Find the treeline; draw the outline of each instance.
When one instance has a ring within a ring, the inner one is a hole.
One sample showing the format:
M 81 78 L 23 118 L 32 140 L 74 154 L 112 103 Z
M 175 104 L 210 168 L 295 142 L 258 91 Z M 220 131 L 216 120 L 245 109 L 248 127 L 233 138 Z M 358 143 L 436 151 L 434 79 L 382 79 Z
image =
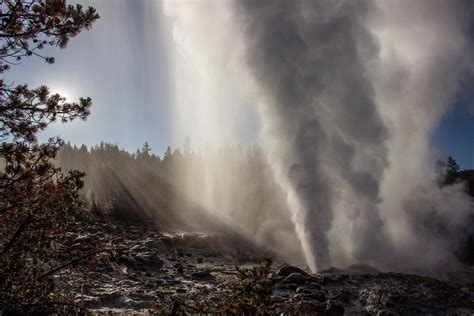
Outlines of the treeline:
M 153 220 L 163 226 L 181 229 L 203 229 L 211 227 L 225 227 L 235 229 L 261 244 L 286 251 L 293 251 L 292 256 L 296 257 L 302 252 L 294 245 L 299 245 L 294 232 L 294 228 L 286 202 L 286 196 L 274 179 L 269 165 L 262 150 L 257 146 L 242 147 L 238 146 L 224 146 L 216 148 L 206 148 L 205 152 L 196 152 L 191 145 L 188 137 L 181 148 L 172 149 L 168 147 L 163 157 L 153 154 L 148 143 L 134 153 L 130 153 L 113 144 L 104 143 L 88 148 L 84 145 L 79 147 L 67 144 L 60 150 L 57 161 L 60 167 L 67 170 L 80 170 L 86 173 L 82 193 L 91 211 L 101 214 L 108 214 L 123 220 Z M 438 160 L 435 165 L 439 186 L 445 186 L 460 182 L 465 184 L 466 193 L 474 197 L 474 170 L 460 170 L 459 166 L 451 156 L 444 160 Z M 461 258 L 466 261 L 474 262 L 474 236 L 471 234 L 463 247 Z
M 296 257 L 300 252 L 295 245 L 299 245 L 285 200 L 285 194 L 273 178 L 270 168 L 262 151 L 258 146 L 223 146 L 216 148 L 207 148 L 205 152 L 196 152 L 191 145 L 188 137 L 181 148 L 171 149 L 169 146 L 163 157 L 153 154 L 148 143 L 132 154 L 120 148 L 116 145 L 103 142 L 90 148 L 68 144 L 64 145 L 58 156 L 58 163 L 61 168 L 68 170 L 80 170 L 85 172 L 83 195 L 92 211 L 104 214 L 109 214 L 122 219 L 135 220 L 152 219 L 165 226 L 183 228 L 201 228 L 212 223 L 222 222 L 262 244 L 282 249 L 292 248 Z

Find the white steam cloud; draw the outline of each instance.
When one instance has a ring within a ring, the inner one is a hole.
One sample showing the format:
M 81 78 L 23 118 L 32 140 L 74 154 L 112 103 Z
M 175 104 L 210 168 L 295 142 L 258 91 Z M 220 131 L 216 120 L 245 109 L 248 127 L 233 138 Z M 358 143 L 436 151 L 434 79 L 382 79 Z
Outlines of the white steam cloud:
M 276 178 L 285 190 L 295 226 L 308 264 L 313 271 L 324 269 L 332 265 L 341 266 L 356 262 L 372 264 L 381 268 L 406 271 L 428 266 L 434 274 L 444 270 L 447 262 L 455 262 L 454 253 L 463 233 L 469 233 L 468 223 L 474 208 L 460 186 L 440 189 L 433 179 L 429 140 L 431 131 L 453 102 L 462 80 L 472 70 L 472 49 L 469 34 L 471 7 L 467 1 L 433 1 L 425 0 L 403 1 L 296 0 L 292 1 L 242 1 L 166 2 L 169 14 L 176 19 L 175 28 L 190 39 L 177 44 L 196 55 L 191 59 L 204 60 L 197 102 L 219 102 L 219 107 L 208 111 L 232 119 L 238 111 L 233 100 L 237 95 L 253 95 L 253 103 L 258 103 L 262 127 L 261 136 Z M 222 79 L 231 83 L 222 90 Z M 177 86 L 177 95 L 187 90 Z M 199 131 L 209 128 L 206 122 Z M 190 23 L 183 29 L 183 20 Z M 218 128 L 207 133 L 213 135 Z
M 186 136 L 191 137 L 194 145 L 203 146 L 209 145 L 214 146 L 233 142 L 244 130 L 244 135 L 249 141 L 257 128 L 248 124 L 255 112 L 245 88 L 245 82 L 242 82 L 242 71 L 240 62 L 245 52 L 241 33 L 231 11 L 227 1 L 186 1 L 164 0 L 164 14 L 170 17 L 172 28 L 172 61 L 174 88 L 174 107 L 172 117 L 174 127 L 175 141 L 182 142 Z

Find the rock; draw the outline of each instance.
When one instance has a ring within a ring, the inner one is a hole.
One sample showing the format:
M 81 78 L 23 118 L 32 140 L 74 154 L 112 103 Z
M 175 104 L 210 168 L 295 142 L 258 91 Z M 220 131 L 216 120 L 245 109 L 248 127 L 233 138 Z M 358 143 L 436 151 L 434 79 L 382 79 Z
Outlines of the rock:
M 118 260 L 119 264 L 122 264 L 128 267 L 136 267 L 137 265 L 136 259 L 131 256 L 126 255 L 122 255 Z
M 106 265 L 105 265 L 102 267 L 97 269 L 102 273 L 107 273 L 105 274 L 109 273 L 116 272 L 116 268 L 114 267 L 110 264 Z
M 348 277 L 347 275 L 329 274 L 325 274 L 327 275 L 323 275 L 322 279 L 320 281 L 321 284 L 324 285 L 338 284 L 343 280 L 347 279 Z
M 377 316 L 394 316 L 398 315 L 398 314 L 394 312 L 387 309 L 383 309 L 383 310 L 378 311 Z
M 159 270 L 163 267 L 164 263 L 161 259 L 156 256 L 156 255 L 148 253 L 140 253 L 135 256 L 136 261 L 142 265 L 143 266 L 147 266 L 145 267 L 156 269 L 154 270 Z
M 135 256 L 135 259 L 139 262 L 145 264 L 149 264 L 150 262 L 151 256 L 150 254 L 146 254 L 140 253 Z
M 76 237 L 75 241 L 79 243 L 81 243 L 86 242 L 91 240 L 92 236 L 89 234 L 85 234 L 87 235 L 81 235 L 77 237 Z
M 200 292 L 204 295 L 206 295 L 210 293 L 210 290 L 208 288 L 204 287 L 205 288 L 200 289 Z
M 81 302 L 84 306 L 89 308 L 91 307 L 95 307 L 100 305 L 101 301 L 99 297 L 93 296 L 84 295 L 78 294 L 80 295 L 76 295 L 75 300 Z
M 349 304 L 351 300 L 351 293 L 349 290 L 343 289 L 340 292 L 330 298 L 332 300 L 336 300 L 343 303 Z
M 182 288 L 177 288 L 176 291 L 178 293 L 185 293 L 188 291 L 186 289 Z
M 107 293 L 103 293 L 99 295 L 100 300 L 102 304 L 110 304 L 114 303 L 119 300 L 120 300 L 121 296 L 121 293 L 118 291 L 114 291 Z
M 283 280 L 288 283 L 303 284 L 309 282 L 309 276 L 308 274 L 304 275 L 299 273 L 292 273 Z
M 307 297 L 317 301 L 323 302 L 327 300 L 326 295 L 321 291 L 315 290 L 310 293 L 311 294 L 306 295 Z
M 284 280 L 286 278 L 282 276 L 278 276 L 274 273 L 270 273 L 268 277 L 273 284 L 279 283 L 280 282 Z
M 284 282 L 286 281 L 282 281 L 277 283 L 274 285 L 274 288 L 279 289 L 285 289 L 292 290 L 296 290 L 299 286 L 298 284 L 290 283 Z
M 203 263 L 203 257 L 198 257 L 197 260 L 198 263 Z
M 144 246 L 148 248 L 158 248 L 160 244 L 161 243 L 157 240 L 151 239 L 149 239 L 144 242 Z
M 204 280 L 214 280 L 214 278 L 209 271 L 199 271 L 191 274 L 191 276 L 193 279 Z
M 119 245 L 123 244 L 125 240 L 123 240 L 125 239 L 121 237 L 117 237 L 113 239 L 111 243 L 115 245 Z
M 152 267 L 157 270 L 161 270 L 164 264 L 164 261 L 159 258 L 160 257 L 154 256 L 151 258 L 151 262 L 150 262 Z
M 130 249 L 131 252 L 137 252 L 145 250 L 145 249 L 146 248 L 141 245 L 136 245 L 131 248 Z
M 173 246 L 174 242 L 174 239 L 171 237 L 167 236 L 163 236 L 159 238 L 163 243 L 164 244 L 169 247 Z
M 182 274 L 183 274 L 184 270 L 183 266 L 179 263 L 175 265 L 175 266 L 177 273 Z
M 311 290 L 305 287 L 299 287 L 296 289 L 296 293 L 308 294 L 311 293 Z
M 302 293 L 298 293 L 294 295 L 293 298 L 293 299 L 298 300 L 300 301 L 304 299 L 305 297 Z
M 287 299 L 284 297 L 276 295 L 272 295 L 270 298 L 270 302 L 273 303 L 282 303 L 286 301 Z
M 326 307 L 326 303 L 317 302 L 310 300 L 302 300 L 297 304 L 299 311 L 298 309 L 299 314 L 306 315 L 325 315 L 324 312 Z
M 316 289 L 320 290 L 322 288 L 321 284 L 319 284 L 317 280 L 313 279 L 312 279 L 307 286 L 312 289 Z
M 298 273 L 305 276 L 309 276 L 308 273 L 307 273 L 301 269 L 293 266 L 287 265 L 289 266 L 284 266 L 279 269 L 276 273 L 277 276 L 288 276 L 293 273 Z
M 345 311 L 345 309 L 343 305 L 339 304 L 329 303 L 326 308 L 324 312 L 324 315 L 331 316 L 340 316 L 344 315 Z
M 314 290 L 307 288 L 303 287 L 299 287 L 295 290 L 297 294 L 293 297 L 302 300 L 314 300 L 320 302 L 324 302 L 327 300 L 326 296 L 322 291 L 318 290 Z

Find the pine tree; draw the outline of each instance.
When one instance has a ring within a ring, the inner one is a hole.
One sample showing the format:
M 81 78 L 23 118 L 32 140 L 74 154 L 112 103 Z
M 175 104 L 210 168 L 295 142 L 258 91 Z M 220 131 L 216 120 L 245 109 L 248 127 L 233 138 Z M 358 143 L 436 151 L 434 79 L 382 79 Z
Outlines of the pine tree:
M 86 119 L 91 105 L 91 98 L 82 98 L 77 102 L 67 102 L 65 98 L 57 94 L 52 94 L 45 85 L 31 90 L 26 84 L 15 86 L 5 83 L 3 78 L 0 82 L 0 156 L 6 166 L 0 173 L 0 313 L 7 311 L 25 311 L 32 307 L 49 300 L 53 287 L 53 279 L 46 277 L 42 278 L 38 277 L 41 265 L 50 262 L 54 255 L 56 244 L 63 235 L 66 227 L 81 209 L 81 203 L 78 192 L 82 185 L 82 172 L 72 171 L 65 174 L 52 163 L 64 141 L 55 137 L 43 144 L 39 143 L 37 135 L 55 121 L 69 122 L 75 119 Z M 48 63 L 54 63 L 54 58 L 41 55 L 40 50 L 47 46 L 66 47 L 69 40 L 83 30 L 88 29 L 99 16 L 92 7 L 85 10 L 81 5 L 67 5 L 65 0 L 5 0 L 1 2 L 0 21 L 0 72 L 4 72 L 12 66 L 19 64 L 23 58 L 31 56 L 42 58 Z
M 446 163 L 447 168 L 447 172 L 450 173 L 456 174 L 459 170 L 460 168 L 456 161 L 455 160 L 452 156 L 449 156 L 447 160 L 447 165 Z
M 171 148 L 172 147 L 168 146 L 166 151 L 164 155 L 163 162 L 164 162 L 168 163 L 171 159 L 172 153 Z
M 142 146 L 141 153 L 141 157 L 145 159 L 149 159 L 150 158 L 151 148 L 148 143 L 149 142 L 144 142 L 146 143 Z
M 445 172 L 443 181 L 441 183 L 444 185 L 449 185 L 455 183 L 458 179 L 460 167 L 452 156 L 448 156 L 447 160 L 445 164 Z

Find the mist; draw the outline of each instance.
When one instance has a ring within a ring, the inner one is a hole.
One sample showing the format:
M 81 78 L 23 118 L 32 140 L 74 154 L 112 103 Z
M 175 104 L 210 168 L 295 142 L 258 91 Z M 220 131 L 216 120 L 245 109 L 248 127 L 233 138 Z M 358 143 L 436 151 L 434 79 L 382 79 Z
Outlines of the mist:
M 122 221 L 144 223 L 155 223 L 161 227 L 174 231 L 192 231 L 241 236 L 249 242 L 261 248 L 263 252 L 269 252 L 281 259 L 296 264 L 305 264 L 285 200 L 285 195 L 280 186 L 274 181 L 270 167 L 261 149 L 257 145 L 245 147 L 233 146 L 208 147 L 201 152 L 195 152 L 188 137 L 182 147 L 173 149 L 169 148 L 163 157 L 153 154 L 148 143 L 134 153 L 129 153 L 116 145 L 105 143 L 89 148 L 84 145 L 79 148 L 66 143 L 59 154 L 58 165 L 65 170 L 83 170 L 86 174 L 82 194 L 92 213 L 109 216 Z
M 258 142 L 258 132 L 260 125 L 258 110 L 255 106 L 255 90 L 247 69 L 242 63 L 246 58 L 244 34 L 230 2 L 226 1 L 187 2 L 175 1 L 164 1 L 164 12 L 171 22 L 173 42 L 172 43 L 174 95 L 172 122 L 173 128 L 173 138 L 182 140 L 189 136 L 196 151 L 204 156 L 197 164 L 189 162 L 185 167 L 181 176 L 186 196 L 207 211 L 258 244 L 266 246 L 285 256 L 288 261 L 301 262 L 301 248 L 295 234 L 283 193 L 265 195 L 267 200 L 259 204 L 258 200 L 250 201 L 244 197 L 249 195 L 243 192 L 254 189 L 260 181 L 256 171 L 254 179 L 244 179 L 238 146 L 252 146 Z M 263 159 L 262 163 L 266 168 L 267 160 Z
M 203 114 L 206 129 L 195 128 L 192 132 L 212 134 L 210 139 L 224 135 L 230 142 L 238 127 L 216 117 L 233 118 L 236 112 L 247 113 L 248 107 L 236 108 L 237 100 L 247 100 L 257 110 L 260 123 L 260 142 L 271 164 L 274 177 L 283 189 L 307 264 L 314 271 L 357 263 L 369 264 L 388 270 L 445 274 L 448 261 L 453 267 L 457 261 L 455 254 L 460 243 L 471 231 L 469 220 L 474 211 L 472 201 L 464 192 L 462 184 L 440 189 L 433 173 L 434 152 L 429 143 L 431 132 L 456 99 L 463 81 L 472 72 L 472 44 L 469 34 L 471 6 L 465 1 L 437 2 L 419 0 L 410 2 L 382 1 L 246 1 L 206 2 L 206 6 L 186 6 L 186 11 L 170 2 L 166 11 L 177 21 L 173 26 L 176 46 L 189 54 L 187 61 L 206 60 L 204 68 L 210 70 L 193 89 L 193 109 L 184 112 L 194 123 L 177 124 L 177 134 L 200 122 Z M 227 208 L 213 203 L 215 191 L 211 190 L 196 200 L 218 214 Z M 180 78 L 175 84 L 175 96 L 190 95 L 185 83 L 190 79 Z M 233 187 L 224 181 L 220 186 L 220 196 L 230 195 Z M 219 168 L 214 162 L 208 169 L 211 173 Z M 177 40 L 180 34 L 187 34 L 187 41 Z M 222 193 L 227 187 L 230 193 Z

